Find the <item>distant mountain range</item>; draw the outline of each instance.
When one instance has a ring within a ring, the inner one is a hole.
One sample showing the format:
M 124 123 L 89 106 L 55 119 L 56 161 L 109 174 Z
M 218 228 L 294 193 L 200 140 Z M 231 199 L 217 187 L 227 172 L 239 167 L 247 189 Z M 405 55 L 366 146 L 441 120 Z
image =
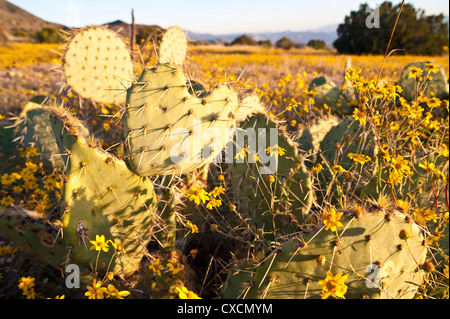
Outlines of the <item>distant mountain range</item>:
M 336 38 L 337 40 L 337 32 L 338 24 L 334 24 L 323 27 L 319 29 L 306 31 L 292 31 L 270 32 L 246 33 L 238 33 L 222 34 L 218 35 L 206 33 L 199 33 L 187 31 L 186 33 L 191 40 L 199 40 L 212 42 L 225 43 L 230 42 L 241 35 L 245 34 L 257 41 L 264 40 L 269 40 L 273 43 L 284 37 L 286 37 L 297 43 L 302 43 L 306 44 L 310 39 L 317 39 L 325 41 L 330 46 Z
M 230 43 L 236 38 L 244 34 L 248 35 L 256 41 L 265 40 L 269 40 L 273 43 L 284 37 L 286 37 L 297 43 L 301 43 L 306 44 L 309 40 L 316 39 L 325 41 L 330 47 L 337 36 L 337 32 L 338 24 L 332 24 L 316 29 L 305 31 L 260 32 L 256 33 L 244 33 L 216 34 L 192 32 L 186 29 L 186 33 L 191 41 L 205 41 L 213 43 Z M 5 0 L 0 0 L 0 40 L 15 40 L 19 37 L 33 35 L 43 27 L 52 27 L 67 28 L 62 25 L 49 22 L 35 16 L 15 5 Z M 117 20 L 106 24 L 110 28 L 116 31 L 120 31 L 123 36 L 130 37 L 131 25 L 121 20 Z M 444 20 L 448 23 L 449 19 L 447 15 Z M 145 25 L 136 25 L 137 28 Z

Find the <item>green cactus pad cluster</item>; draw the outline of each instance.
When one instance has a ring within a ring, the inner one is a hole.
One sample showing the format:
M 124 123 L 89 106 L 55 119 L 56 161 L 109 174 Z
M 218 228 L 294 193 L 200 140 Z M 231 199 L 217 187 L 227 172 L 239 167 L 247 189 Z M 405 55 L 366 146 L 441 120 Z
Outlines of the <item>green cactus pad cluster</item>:
M 345 281 L 347 288 L 344 298 L 351 299 L 369 298 L 374 299 L 412 298 L 424 277 L 424 273 L 421 267 L 425 260 L 427 249 L 424 245 L 424 238 L 419 227 L 410 220 L 407 215 L 397 212 L 384 213 L 382 210 L 358 215 L 348 214 L 341 218 L 342 227 L 338 227 L 337 232 L 333 232 L 322 227 L 310 233 L 304 233 L 294 238 L 279 247 L 265 259 L 263 263 L 241 269 L 230 270 L 228 281 L 224 286 L 225 293 L 230 297 L 245 296 L 250 299 L 266 298 L 283 299 L 313 299 L 322 297 L 323 286 L 319 286 L 319 281 L 325 280 L 329 271 L 335 276 L 340 273 L 349 276 Z M 248 278 L 243 283 L 239 276 Z
M 433 63 L 430 61 L 420 61 L 411 63 L 404 67 L 400 77 L 399 84 L 403 90 L 402 95 L 405 99 L 409 101 L 413 100 L 416 96 L 417 86 L 415 78 L 411 78 L 409 75 L 411 71 L 411 67 L 419 68 L 419 69 L 423 70 L 421 84 L 426 77 L 430 75 L 432 79 L 427 81 L 424 88 L 424 95 L 428 96 L 432 95 L 437 97 L 441 99 L 448 99 L 449 95 L 449 89 L 448 78 L 445 73 L 445 72 L 441 66 L 436 74 L 432 72 L 428 75 L 426 63 Z
M 388 183 L 390 168 L 382 169 L 380 177 L 377 170 L 375 176 L 361 190 L 361 197 L 376 198 L 382 194 L 396 194 L 397 198 L 406 200 L 413 196 L 420 206 L 435 206 L 435 202 L 445 203 L 445 184 L 436 182 L 439 177 L 435 172 L 429 172 L 423 168 L 424 163 L 431 163 L 433 166 L 433 170 L 436 170 L 447 176 L 449 167 L 448 162 L 448 158 L 442 155 L 437 156 L 433 153 L 431 154 L 416 154 L 412 160 L 412 175 L 408 177 L 408 182 L 401 186 Z M 377 187 L 380 183 L 379 179 L 381 180 L 383 187 Z
M 332 171 L 333 165 L 339 165 L 346 171 L 358 171 L 362 165 L 348 156 L 354 154 L 366 156 L 368 161 L 374 160 L 376 152 L 373 140 L 364 126 L 353 118 L 348 118 L 343 120 L 337 125 L 331 128 L 320 143 L 316 164 L 320 164 L 324 169 L 319 175 L 319 179 L 320 185 L 328 185 L 335 175 Z M 371 178 L 371 176 L 364 175 L 365 178 Z
M 50 114 L 47 107 L 50 101 L 48 97 L 42 96 L 36 96 L 27 103 L 20 114 L 18 119 L 14 122 L 15 130 L 15 134 L 21 148 L 34 147 L 39 153 L 38 159 L 43 163 L 44 167 L 50 171 L 56 168 L 62 170 L 64 167 L 64 163 L 59 155 L 59 151 L 50 122 Z
M 91 28 L 84 28 L 77 32 L 69 41 L 66 48 L 63 60 L 63 68 L 67 84 L 77 93 L 82 97 L 100 103 L 123 104 L 125 100 L 126 87 L 132 79 L 133 67 L 130 54 L 124 41 L 117 36 L 113 31 L 100 27 L 93 27 Z
M 330 107 L 331 106 L 336 108 L 336 112 L 341 114 L 345 114 L 349 113 L 350 109 L 348 104 L 347 97 L 353 100 L 353 96 L 349 95 L 349 90 L 343 90 L 334 82 L 330 80 L 323 76 L 317 78 L 313 79 L 310 85 L 309 90 L 313 90 L 316 92 L 315 101 L 315 105 L 322 105 L 326 104 Z
M 5 121 L 0 123 L 0 160 L 5 164 L 0 167 L 0 174 L 7 170 L 11 165 L 12 167 L 11 157 L 17 153 L 17 149 L 18 145 L 16 142 L 13 142 L 14 138 L 14 128 L 9 125 Z
M 311 207 L 313 199 L 310 177 L 303 166 L 296 143 L 292 141 L 282 127 L 273 121 L 265 114 L 258 114 L 251 117 L 242 127 L 242 131 L 254 132 L 255 136 L 265 134 L 265 138 L 257 138 L 256 145 L 249 145 L 246 152 L 245 146 L 238 141 L 233 153 L 235 154 L 233 163 L 227 164 L 229 173 L 231 177 L 231 182 L 234 198 L 238 204 L 237 211 L 244 216 L 248 216 L 249 220 L 253 227 L 261 228 L 269 233 L 276 232 L 282 233 L 292 231 L 299 227 Z M 276 142 L 271 141 L 271 130 L 275 131 Z M 267 163 L 263 163 L 263 156 L 267 157 Z M 267 167 L 271 172 L 262 173 Z M 259 157 L 255 162 L 255 155 Z M 274 163 L 274 167 L 269 168 Z
M 168 64 L 159 64 L 153 68 L 144 70 L 137 82 L 127 92 L 127 113 L 123 118 L 123 123 L 125 135 L 125 156 L 132 170 L 137 174 L 142 176 L 157 175 L 181 175 L 200 167 L 218 155 L 228 141 L 235 127 L 235 114 L 238 102 L 236 93 L 226 86 L 220 86 L 212 90 L 207 96 L 200 98 L 191 95 L 188 91 L 188 85 L 184 73 L 175 67 Z
M 314 119 L 312 123 L 306 127 L 303 128 L 302 133 L 298 141 L 301 146 L 301 150 L 305 152 L 310 151 L 312 156 L 305 161 L 305 165 L 309 168 L 311 168 L 317 160 L 317 155 L 320 148 L 320 144 L 330 129 L 339 124 L 341 121 L 338 117 L 330 115 Z
M 0 206 L 0 235 L 4 238 L 11 240 L 29 254 L 34 256 L 44 261 L 57 268 L 62 269 L 64 264 L 67 260 L 67 248 L 62 238 L 61 225 L 57 223 L 46 220 L 44 215 L 34 212 L 29 211 L 19 207 L 4 207 Z
M 128 274 L 135 271 L 144 253 L 146 245 L 158 228 L 158 219 L 156 197 L 153 185 L 147 178 L 138 177 L 129 171 L 124 161 L 114 157 L 97 147 L 93 141 L 86 140 L 80 133 L 78 121 L 65 110 L 60 108 L 52 108 L 52 125 L 63 159 L 67 163 L 66 172 L 67 178 L 65 182 L 63 191 L 62 214 L 64 240 L 70 247 L 70 258 L 75 262 L 94 269 L 98 252 L 90 250 L 89 240 L 95 240 L 97 236 L 104 236 L 106 240 L 116 240 L 124 246 L 126 253 L 120 253 L 116 255 L 110 270 L 114 272 Z M 112 253 L 99 255 L 98 263 L 108 265 L 112 257 Z M 101 272 L 107 269 L 96 269 Z

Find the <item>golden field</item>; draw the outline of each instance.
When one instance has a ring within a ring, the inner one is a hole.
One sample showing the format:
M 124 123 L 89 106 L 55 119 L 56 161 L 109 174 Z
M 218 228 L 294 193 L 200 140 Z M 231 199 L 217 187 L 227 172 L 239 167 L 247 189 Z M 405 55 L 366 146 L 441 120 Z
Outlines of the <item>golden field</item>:
M 358 56 L 346 55 L 338 55 L 334 51 L 316 50 L 310 48 L 285 50 L 246 46 L 198 45 L 189 48 L 185 71 L 194 79 L 208 85 L 220 83 L 231 83 L 235 88 L 246 89 L 257 89 L 263 99 L 268 95 L 272 101 L 267 98 L 264 102 L 281 106 L 289 101 L 285 94 L 280 94 L 284 86 L 290 82 L 290 91 L 287 95 L 293 97 L 309 87 L 309 83 L 318 76 L 325 76 L 338 85 L 343 85 L 346 62 L 351 58 L 351 66 L 362 68 L 362 75 L 368 78 L 376 78 L 384 57 L 377 55 Z M 14 43 L 0 46 L 0 72 L 3 76 L 0 83 L 0 113 L 11 109 L 16 110 L 29 98 L 36 94 L 47 94 L 57 97 L 62 79 L 60 53 L 63 49 L 57 44 Z M 399 55 L 394 53 L 386 61 L 380 78 L 394 82 L 398 81 L 403 68 L 411 62 L 420 61 L 431 61 L 437 64 L 448 74 L 449 70 L 449 56 L 425 56 Z M 155 58 L 152 46 L 142 50 L 142 59 L 136 58 L 136 79 L 142 65 L 151 66 Z M 277 98 L 277 95 L 283 95 L 284 99 Z M 292 83 L 296 81 L 294 90 Z

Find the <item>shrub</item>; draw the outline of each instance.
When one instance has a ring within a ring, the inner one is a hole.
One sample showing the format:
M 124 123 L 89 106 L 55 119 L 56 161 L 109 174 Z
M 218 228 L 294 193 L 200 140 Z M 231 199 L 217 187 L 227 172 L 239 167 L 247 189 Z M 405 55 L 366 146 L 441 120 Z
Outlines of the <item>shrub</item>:
M 326 49 L 327 47 L 326 43 L 322 40 L 311 39 L 307 44 L 307 46 L 316 49 Z
M 51 27 L 43 27 L 40 31 L 36 32 L 36 38 L 39 43 L 57 43 L 62 42 L 62 38 L 60 32 L 61 28 Z
M 235 39 L 231 42 L 231 45 L 254 45 L 256 44 L 254 40 L 250 37 L 247 35 L 242 35 Z
M 279 48 L 285 49 L 287 50 L 292 48 L 296 46 L 296 44 L 290 39 L 286 37 L 284 37 L 282 38 L 276 42 L 276 47 Z

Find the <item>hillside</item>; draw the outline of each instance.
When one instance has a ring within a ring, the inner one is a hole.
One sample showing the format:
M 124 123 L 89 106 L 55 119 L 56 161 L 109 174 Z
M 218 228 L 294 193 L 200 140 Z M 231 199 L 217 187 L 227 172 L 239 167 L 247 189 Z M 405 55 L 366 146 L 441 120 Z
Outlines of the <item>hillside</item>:
M 33 35 L 44 27 L 62 27 L 62 25 L 51 23 L 37 17 L 15 5 L 5 0 L 0 0 L 0 40 L 11 40 L 9 41 L 17 40 L 21 38 L 27 38 Z

